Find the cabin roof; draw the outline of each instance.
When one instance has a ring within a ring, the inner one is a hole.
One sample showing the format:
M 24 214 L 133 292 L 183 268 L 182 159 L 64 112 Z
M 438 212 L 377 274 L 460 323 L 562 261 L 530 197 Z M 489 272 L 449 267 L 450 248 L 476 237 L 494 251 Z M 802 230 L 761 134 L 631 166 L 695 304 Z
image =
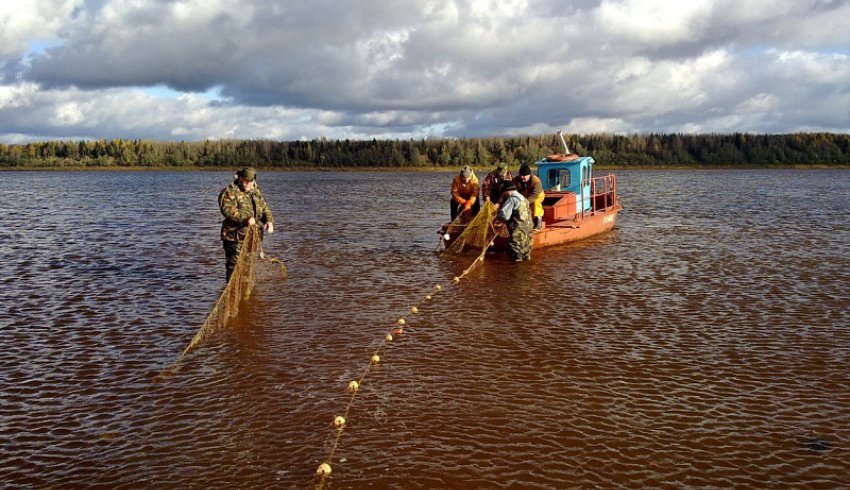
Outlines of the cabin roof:
M 595 163 L 592 157 L 588 156 L 584 156 L 571 161 L 553 162 L 547 161 L 543 158 L 534 163 L 540 169 L 568 168 L 572 167 L 577 166 L 583 163 L 591 164 Z

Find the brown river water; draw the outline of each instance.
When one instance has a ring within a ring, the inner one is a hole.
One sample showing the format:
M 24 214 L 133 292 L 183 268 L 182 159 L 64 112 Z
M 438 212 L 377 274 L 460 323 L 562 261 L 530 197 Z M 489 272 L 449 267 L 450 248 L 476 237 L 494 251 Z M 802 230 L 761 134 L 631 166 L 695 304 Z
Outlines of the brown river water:
M 530 262 L 517 263 L 491 255 L 457 284 L 451 283 L 473 260 L 436 255 L 437 230 L 448 214 L 449 173 L 260 173 L 259 182 L 276 216 L 278 232 L 265 238 L 264 251 L 288 264 L 286 280 L 260 268 L 255 291 L 228 328 L 188 354 L 167 378 L 155 377 L 175 361 L 205 319 L 224 284 L 224 261 L 218 234 L 217 194 L 233 175 L 228 172 L 6 172 L 7 191 L 0 212 L 0 488 L 314 488 L 321 483 L 325 488 L 848 488 L 850 481 L 850 176 L 848 170 L 617 171 L 623 207 L 615 230 L 579 243 L 535 251 Z M 367 373 L 337 444 L 332 420 L 349 406 L 347 383 Z M 382 347 L 380 364 L 370 368 L 370 356 L 401 316 L 407 319 L 404 333 Z M 332 454 L 332 475 L 322 483 L 314 472 Z

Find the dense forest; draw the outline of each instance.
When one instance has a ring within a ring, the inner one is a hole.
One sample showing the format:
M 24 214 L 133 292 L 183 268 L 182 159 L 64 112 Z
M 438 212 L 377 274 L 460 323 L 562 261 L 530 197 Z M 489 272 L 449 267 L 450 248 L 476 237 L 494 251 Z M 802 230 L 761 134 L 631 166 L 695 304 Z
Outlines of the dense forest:
M 455 167 L 466 164 L 481 169 L 499 160 L 514 165 L 534 161 L 545 155 L 562 151 L 560 140 L 556 135 L 539 136 L 404 140 L 372 140 L 362 141 L 318 139 L 307 141 L 236 140 L 209 140 L 194 142 L 164 142 L 143 140 L 49 141 L 7 145 L 0 144 L 0 168 L 79 167 L 230 167 L 238 165 L 252 165 L 260 167 Z M 829 133 L 759 134 L 735 133 L 699 135 L 679 134 L 616 135 L 612 134 L 565 135 L 570 150 L 581 155 L 591 155 L 601 166 L 654 166 L 677 165 L 725 166 L 736 165 L 850 165 L 850 135 Z

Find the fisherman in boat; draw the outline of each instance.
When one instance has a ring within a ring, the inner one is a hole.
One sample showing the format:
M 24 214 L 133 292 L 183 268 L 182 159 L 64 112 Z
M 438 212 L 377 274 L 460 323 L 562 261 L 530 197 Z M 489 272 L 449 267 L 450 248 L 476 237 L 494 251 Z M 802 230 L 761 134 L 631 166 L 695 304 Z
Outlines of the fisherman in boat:
M 533 230 L 529 202 L 517 189 L 516 184 L 512 181 L 507 181 L 503 187 L 502 205 L 495 219 L 506 223 L 510 236 L 508 244 L 511 257 L 516 261 L 530 260 L 533 238 Z
M 490 172 L 482 181 L 481 188 L 482 199 L 486 202 L 492 202 L 498 210 L 505 183 L 510 181 L 514 178 L 504 162 L 498 162 L 495 169 Z
M 480 208 L 480 204 L 478 200 L 479 190 L 479 183 L 477 177 L 468 165 L 464 165 L 458 175 L 453 179 L 451 187 L 451 193 L 452 199 L 450 204 L 451 208 L 451 220 L 454 221 L 459 214 L 471 211 L 471 216 L 477 214 Z
M 544 213 L 542 204 L 545 196 L 543 190 L 543 186 L 540 178 L 532 174 L 529 164 L 523 164 L 520 168 L 518 177 L 513 180 L 518 190 L 528 201 L 531 207 L 534 226 L 534 230 L 538 231 L 542 230 Z
M 224 218 L 221 229 L 221 235 L 226 261 L 226 276 L 228 283 L 236 265 L 242 243 L 245 237 L 249 225 L 262 225 L 264 232 L 273 233 L 274 227 L 272 214 L 256 182 L 256 169 L 249 167 L 245 167 L 236 174 L 233 181 L 220 192 L 218 199 L 220 210 Z

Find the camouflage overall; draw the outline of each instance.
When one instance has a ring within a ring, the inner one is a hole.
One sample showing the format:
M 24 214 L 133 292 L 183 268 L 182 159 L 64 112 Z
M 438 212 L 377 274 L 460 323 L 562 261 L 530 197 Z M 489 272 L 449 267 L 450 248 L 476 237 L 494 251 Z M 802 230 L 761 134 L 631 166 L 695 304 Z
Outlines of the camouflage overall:
M 507 224 L 511 237 L 509 242 L 510 254 L 515 260 L 529 260 L 531 257 L 531 251 L 533 239 L 533 225 L 530 210 L 528 205 L 521 205 L 516 208 Z
M 224 218 L 221 229 L 221 237 L 226 259 L 226 275 L 228 282 L 235 267 L 250 218 L 254 218 L 257 224 L 261 226 L 267 223 L 273 223 L 272 214 L 259 188 L 256 184 L 253 190 L 249 192 L 243 191 L 239 185 L 238 177 L 220 192 L 218 199 L 220 210 Z

